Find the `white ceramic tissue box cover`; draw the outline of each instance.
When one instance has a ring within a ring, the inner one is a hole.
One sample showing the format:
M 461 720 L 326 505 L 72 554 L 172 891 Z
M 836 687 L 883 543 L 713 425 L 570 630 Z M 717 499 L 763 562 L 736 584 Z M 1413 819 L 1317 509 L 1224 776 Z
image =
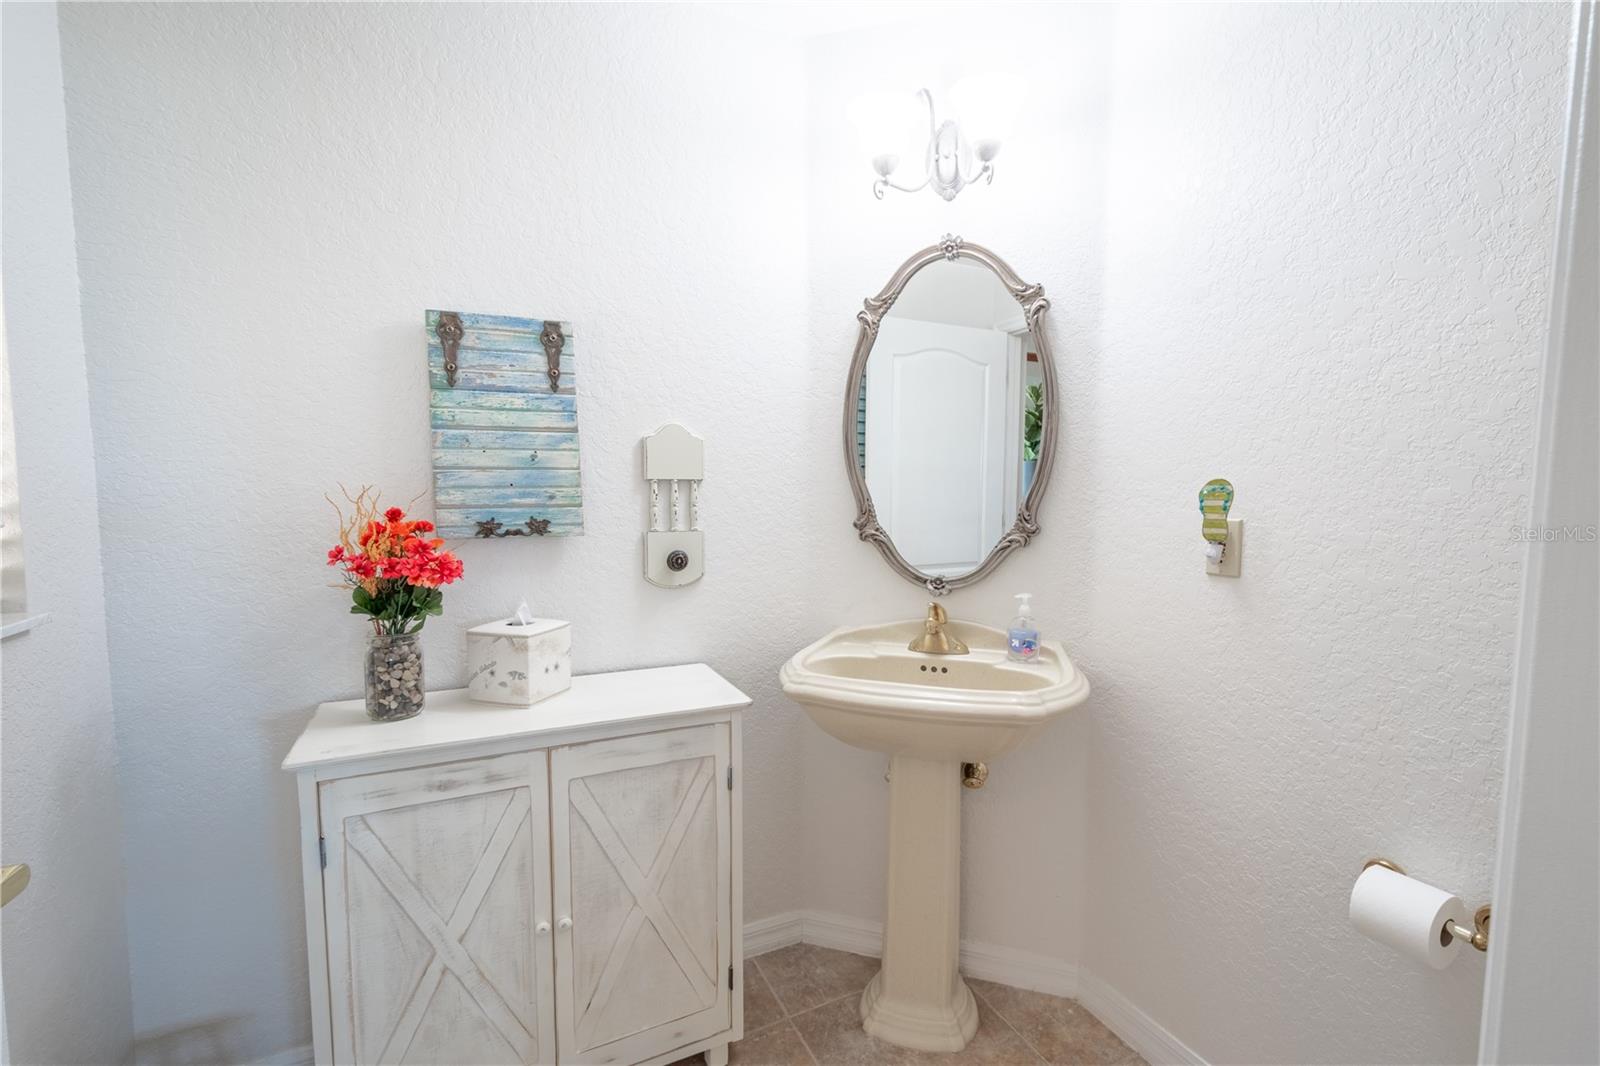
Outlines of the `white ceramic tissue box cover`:
M 567 690 L 571 684 L 571 636 L 569 622 L 538 618 L 527 624 L 507 619 L 470 628 L 467 632 L 468 692 L 470 698 L 478 701 L 522 705 L 529 705 Z

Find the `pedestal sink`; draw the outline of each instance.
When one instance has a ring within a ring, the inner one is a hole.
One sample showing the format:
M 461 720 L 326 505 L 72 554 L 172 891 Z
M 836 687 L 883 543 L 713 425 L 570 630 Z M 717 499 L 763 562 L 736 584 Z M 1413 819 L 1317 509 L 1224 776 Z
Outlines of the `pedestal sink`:
M 1039 661 L 1026 664 L 1007 661 L 1005 634 L 995 628 L 950 621 L 946 630 L 971 648 L 966 655 L 928 655 L 907 650 L 908 641 L 924 630 L 920 620 L 837 630 L 796 654 L 779 671 L 782 687 L 822 729 L 847 744 L 890 754 L 890 803 L 886 921 L 881 968 L 861 997 L 864 1030 L 875 1037 L 901 1046 L 932 1051 L 959 1051 L 977 1030 L 976 1002 L 958 972 L 959 931 L 961 763 L 993 759 L 1017 747 L 1042 728 L 1086 699 L 1091 688 L 1057 642 L 1042 642 Z

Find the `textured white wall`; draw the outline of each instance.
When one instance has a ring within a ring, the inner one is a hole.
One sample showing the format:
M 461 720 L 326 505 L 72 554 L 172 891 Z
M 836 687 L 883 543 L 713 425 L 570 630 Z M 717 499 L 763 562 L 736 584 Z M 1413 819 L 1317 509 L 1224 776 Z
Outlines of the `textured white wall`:
M 30 609 L 51 614 L 51 622 L 0 644 L 0 728 L 4 861 L 31 864 L 32 886 L 3 910 L 3 947 L 10 1061 L 17 1063 L 120 1063 L 127 1057 L 132 1037 L 121 837 L 89 395 L 81 323 L 55 4 L 0 4 L 0 129 L 0 244 L 3 248 L 5 315 Z
M 991 9 L 986 29 L 931 22 L 898 34 L 826 38 L 810 47 L 812 325 L 819 376 L 835 376 L 814 417 L 819 433 L 833 416 L 861 296 L 875 290 L 904 256 L 948 230 L 990 246 L 1051 295 L 1065 440 L 1039 539 L 978 589 L 950 597 L 953 614 L 1000 623 L 1011 591 L 1034 590 L 1045 635 L 1063 639 L 1096 685 L 1085 715 L 995 766 L 987 789 L 967 799 L 964 935 L 1076 962 L 1212 1061 L 1471 1061 L 1483 960 L 1469 956 L 1443 975 L 1422 974 L 1346 927 L 1348 885 L 1368 854 L 1389 854 L 1473 900 L 1488 892 L 1521 551 L 1509 533 L 1525 512 L 1534 392 L 1543 328 L 1567 15 L 1559 6 L 1243 6 Z M 1029 67 L 1030 104 L 993 184 L 945 204 L 927 194 L 873 201 L 842 110 L 857 93 L 896 84 L 945 85 L 1023 36 L 1052 62 Z M 882 762 L 810 731 L 806 789 L 813 906 L 865 917 L 881 914 Z M 838 475 L 820 533 L 843 576 L 831 610 L 838 622 L 912 613 L 918 597 L 848 536 L 849 504 Z M 1194 494 L 1212 476 L 1232 478 L 1249 531 L 1242 581 L 1204 576 Z
M 1444 974 L 1420 971 L 1347 926 L 1348 887 L 1367 856 L 1388 855 L 1422 878 L 1481 902 L 1490 885 L 1522 547 L 1511 535 L 1527 510 L 1537 374 L 1544 334 L 1568 15 L 1561 6 L 1184 6 L 1125 9 L 1118 25 L 1110 130 L 1104 361 L 1086 412 L 1096 478 L 1117 499 L 1088 537 L 1091 639 L 1100 667 L 1091 768 L 1089 968 L 1213 1062 L 1472 1062 L 1485 960 L 1470 953 Z M 1201 574 L 1194 492 L 1210 476 L 1230 477 L 1247 530 L 1242 579 L 1223 582 Z
M 80 6 L 61 11 L 86 325 L 100 452 L 118 738 L 125 774 L 135 1019 L 146 1059 L 241 1061 L 306 1041 L 309 1035 L 292 787 L 276 765 L 316 701 L 357 695 L 364 633 L 320 565 L 333 518 L 321 495 L 338 481 L 379 483 L 401 503 L 430 488 L 421 312 L 429 306 L 558 316 L 578 323 L 586 537 L 462 545 L 467 576 L 423 635 L 431 686 L 462 684 L 462 627 L 505 614 L 525 595 L 538 611 L 573 620 L 579 671 L 706 660 L 757 699 L 747 718 L 746 895 L 750 918 L 800 906 L 800 711 L 776 695 L 777 666 L 822 624 L 806 607 L 810 530 L 786 472 L 805 461 L 806 346 L 801 51 L 706 14 L 639 6 Z M 707 577 L 687 591 L 656 590 L 642 579 L 639 437 L 677 419 L 707 437 Z

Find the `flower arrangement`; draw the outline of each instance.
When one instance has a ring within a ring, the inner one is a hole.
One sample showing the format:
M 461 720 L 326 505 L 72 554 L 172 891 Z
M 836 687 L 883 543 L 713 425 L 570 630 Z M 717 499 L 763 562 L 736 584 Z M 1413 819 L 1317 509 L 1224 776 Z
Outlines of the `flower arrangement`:
M 370 616 L 376 636 L 397 636 L 418 633 L 428 617 L 442 614 L 442 587 L 461 578 L 464 566 L 454 554 L 441 550 L 444 540 L 427 536 L 436 528 L 427 520 L 408 520 L 403 509 L 394 506 L 380 511 L 379 494 L 367 485 L 354 496 L 340 487 L 352 509 L 350 517 L 329 497 L 339 517 L 339 542 L 327 553 L 327 565 L 342 567 L 340 587 L 350 588 L 352 599 L 351 613 Z

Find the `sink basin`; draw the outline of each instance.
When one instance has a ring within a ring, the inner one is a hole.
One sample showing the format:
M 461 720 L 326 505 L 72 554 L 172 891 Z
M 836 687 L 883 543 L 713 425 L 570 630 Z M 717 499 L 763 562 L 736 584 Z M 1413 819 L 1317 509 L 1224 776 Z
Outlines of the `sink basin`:
M 838 629 L 794 655 L 780 670 L 781 687 L 826 732 L 847 744 L 889 754 L 890 797 L 886 917 L 881 968 L 861 996 L 863 1028 L 878 1039 L 916 1049 L 945 1052 L 962 1050 L 979 1023 L 975 1000 L 959 974 L 961 763 L 993 759 L 1011 750 L 1089 697 L 1090 685 L 1056 642 L 1042 642 L 1038 662 L 1018 663 L 1007 660 L 1005 633 L 989 627 L 951 620 L 944 630 L 970 647 L 968 655 L 935 655 L 909 651 L 907 645 L 925 629 L 923 620 Z
M 906 645 L 924 629 L 920 620 L 836 630 L 799 652 L 780 669 L 783 691 L 799 703 L 822 729 L 846 744 L 892 754 L 909 754 L 934 759 L 973 761 L 992 759 L 1014 749 L 1053 719 L 1083 702 L 1090 692 L 1088 683 L 1057 642 L 1042 642 L 1038 661 L 1029 664 L 1007 660 L 1005 633 L 990 627 L 952 620 L 945 629 L 971 647 L 969 654 L 936 656 L 909 651 Z

